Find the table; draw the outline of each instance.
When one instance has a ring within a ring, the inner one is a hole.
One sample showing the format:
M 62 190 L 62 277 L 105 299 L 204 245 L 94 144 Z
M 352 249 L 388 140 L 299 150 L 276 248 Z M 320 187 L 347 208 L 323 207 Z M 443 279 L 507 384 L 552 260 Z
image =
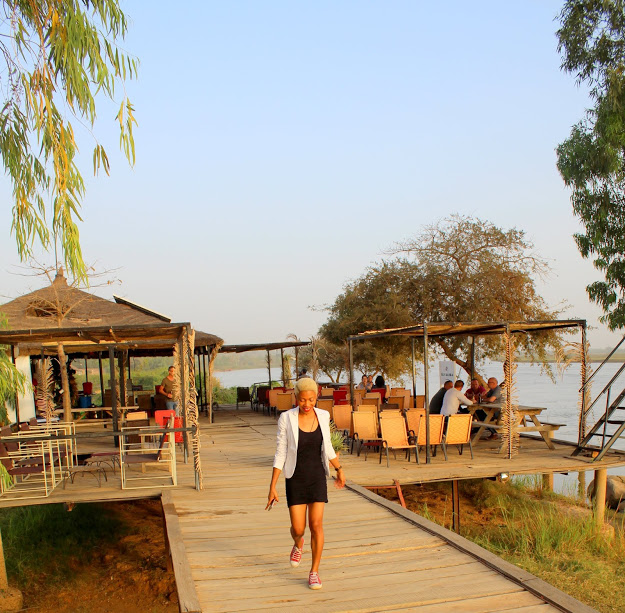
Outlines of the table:
M 553 450 L 556 449 L 548 434 L 560 426 L 549 424 L 542 424 L 538 417 L 546 409 L 543 407 L 533 407 L 522 405 L 516 406 L 517 421 L 513 426 L 519 433 L 528 432 L 539 432 L 541 436 L 549 448 Z M 483 432 L 490 424 L 499 428 L 494 420 L 495 412 L 502 411 L 506 408 L 502 403 L 485 403 L 483 404 L 474 404 L 468 407 L 469 410 L 472 415 L 478 410 L 482 410 L 486 413 L 486 418 L 474 436 L 472 442 L 475 443 L 479 440 Z M 534 425 L 529 425 L 525 422 L 528 418 Z

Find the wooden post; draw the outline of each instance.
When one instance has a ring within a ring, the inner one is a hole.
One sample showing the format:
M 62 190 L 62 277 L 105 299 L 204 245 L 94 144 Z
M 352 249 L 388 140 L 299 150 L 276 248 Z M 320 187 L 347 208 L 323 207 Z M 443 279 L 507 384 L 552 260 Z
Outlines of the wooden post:
M 582 332 L 581 336 L 582 350 L 580 363 L 581 377 L 581 406 L 578 427 L 578 444 L 579 446 L 586 435 L 586 403 L 587 395 L 586 391 L 587 371 L 586 357 L 587 341 L 587 333 L 586 322 L 584 321 L 581 332 Z
M 295 355 L 295 369 L 296 379 L 298 375 L 299 377 L 299 347 L 296 346 L 294 349 Z
M 413 398 L 415 405 L 416 409 L 416 370 L 415 347 L 415 338 L 413 335 L 411 338 L 411 349 L 412 371 L 412 386 Z
M 430 434 L 429 411 L 429 371 L 428 348 L 428 336 L 427 321 L 424 321 L 423 328 L 424 356 L 424 373 L 425 399 L 424 403 L 426 423 L 426 462 L 427 464 L 431 463 Z M 416 405 L 416 395 L 415 397 L 415 407 Z
M 121 351 L 118 356 L 119 371 L 120 379 L 120 403 L 122 407 L 126 407 L 127 405 L 126 375 L 125 362 L 125 351 Z
M 62 396 L 63 403 L 64 421 L 68 422 L 72 422 L 71 403 L 71 395 L 67 370 L 67 361 L 62 342 L 58 343 L 57 347 L 63 393 Z
M 102 408 L 104 405 L 104 380 L 103 375 L 102 356 L 101 352 L 98 352 L 98 357 L 99 373 L 100 381 L 101 403 Z
M 204 399 L 204 405 L 207 415 L 209 414 L 209 406 L 208 377 L 207 369 L 206 360 L 207 351 L 211 350 L 205 347 L 202 352 L 203 381 Z
M 284 350 L 285 349 L 281 348 L 280 349 L 281 368 L 283 385 L 286 389 L 287 386 L 286 375 L 286 373 L 284 369 Z
M 213 353 L 213 348 L 211 348 L 209 353 L 208 376 L 208 391 L 209 413 L 209 423 L 213 424 L 213 391 L 212 378 L 214 358 Z
M 459 490 L 458 479 L 453 479 L 451 483 L 452 487 L 452 528 L 456 533 L 460 533 L 460 511 Z
M 119 422 L 118 407 L 117 388 L 115 366 L 115 361 L 114 348 L 109 346 L 109 364 L 110 376 L 111 402 L 113 425 L 113 432 L 119 433 Z M 116 447 L 119 447 L 119 437 L 115 435 L 114 439 Z
M 271 390 L 272 386 L 271 365 L 270 350 L 267 349 L 267 359 L 268 369 L 269 387 Z
M 187 371 L 185 363 L 185 357 L 186 347 L 183 341 L 183 336 L 182 333 L 178 341 L 180 365 L 179 363 L 180 373 L 180 401 L 181 405 L 180 409 L 180 413 L 182 417 L 182 422 L 183 428 L 187 428 L 186 409 L 186 399 L 188 391 L 188 382 Z M 188 463 L 189 452 L 188 437 L 188 432 L 184 432 L 183 437 L 184 459 L 184 464 Z
M 4 591 L 8 589 L 8 581 L 7 577 L 5 560 L 3 548 L 2 538 L 0 533 L 0 591 Z
M 475 377 L 475 336 L 471 336 L 471 379 L 472 381 Z
M 598 528 L 602 528 L 604 523 L 606 498 L 607 474 L 607 469 L 604 468 L 595 470 L 594 499 L 594 516 L 595 522 Z
M 354 391 L 353 368 L 353 343 L 352 339 L 349 339 L 349 374 L 350 396 L 350 403 L 353 411 L 357 409 L 354 405 Z
M 20 396 L 16 392 L 15 397 L 15 411 L 16 423 L 20 423 L 19 397 Z M 16 362 L 15 349 L 14 345 L 11 345 L 11 355 L 12 361 L 14 366 L 16 366 Z
M 85 382 L 88 382 L 88 360 L 86 356 L 85 359 Z
M 553 491 L 554 487 L 554 474 L 552 473 L 546 473 L 542 475 L 542 489 L 545 491 Z

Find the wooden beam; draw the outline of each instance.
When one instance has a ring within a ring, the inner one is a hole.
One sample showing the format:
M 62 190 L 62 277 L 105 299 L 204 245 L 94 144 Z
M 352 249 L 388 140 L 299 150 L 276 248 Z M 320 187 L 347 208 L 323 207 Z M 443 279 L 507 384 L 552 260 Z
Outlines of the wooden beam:
M 452 527 L 453 531 L 459 534 L 460 530 L 460 509 L 459 488 L 459 484 L 457 479 L 453 479 L 451 482 L 452 490 Z
M 63 396 L 62 400 L 63 404 L 64 421 L 68 422 L 72 422 L 71 403 L 71 394 L 67 369 L 67 361 L 62 342 L 58 344 L 57 350 L 60 368 Z
M 119 432 L 119 427 L 118 404 L 116 379 L 114 349 L 110 346 L 109 351 L 110 386 L 111 392 L 111 402 L 113 425 L 113 431 L 117 433 Z M 117 447 L 119 446 L 119 438 L 117 435 L 114 440 Z
M 178 516 L 171 492 L 163 491 L 161 498 L 166 534 L 174 572 L 179 604 L 180 613 L 202 613 L 202 608 L 197 593 L 186 551 Z

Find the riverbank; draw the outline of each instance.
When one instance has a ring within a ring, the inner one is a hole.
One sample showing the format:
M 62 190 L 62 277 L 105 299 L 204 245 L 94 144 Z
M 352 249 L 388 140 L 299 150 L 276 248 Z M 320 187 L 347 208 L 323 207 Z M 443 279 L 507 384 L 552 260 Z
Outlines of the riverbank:
M 604 613 L 620 613 L 625 610 L 625 550 L 624 515 L 609 513 L 611 524 L 605 531 L 597 532 L 592 519 L 591 511 L 584 502 L 543 490 L 538 480 L 528 479 L 524 482 L 502 483 L 486 480 L 460 481 L 461 534 L 496 554 Z M 407 486 L 401 489 L 408 509 L 451 529 L 452 516 L 451 490 L 449 482 L 417 486 Z M 395 490 L 380 490 L 379 494 L 390 500 L 399 501 Z

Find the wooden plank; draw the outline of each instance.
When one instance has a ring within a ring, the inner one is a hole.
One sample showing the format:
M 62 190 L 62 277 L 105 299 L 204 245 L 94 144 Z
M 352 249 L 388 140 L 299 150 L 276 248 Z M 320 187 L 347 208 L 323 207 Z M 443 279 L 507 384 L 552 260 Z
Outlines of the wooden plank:
M 164 491 L 161 498 L 165 522 L 168 544 L 173 566 L 180 609 L 181 613 L 202 613 L 202 608 L 196 590 L 182 537 L 175 506 L 169 491 Z
M 597 613 L 596 610 L 580 602 L 527 572 L 511 564 L 472 542 L 396 504 L 390 502 L 353 483 L 348 483 L 347 487 L 373 502 L 382 506 L 428 532 L 439 537 L 463 552 L 479 560 L 484 564 L 525 588 L 547 602 L 563 610 L 573 613 Z

